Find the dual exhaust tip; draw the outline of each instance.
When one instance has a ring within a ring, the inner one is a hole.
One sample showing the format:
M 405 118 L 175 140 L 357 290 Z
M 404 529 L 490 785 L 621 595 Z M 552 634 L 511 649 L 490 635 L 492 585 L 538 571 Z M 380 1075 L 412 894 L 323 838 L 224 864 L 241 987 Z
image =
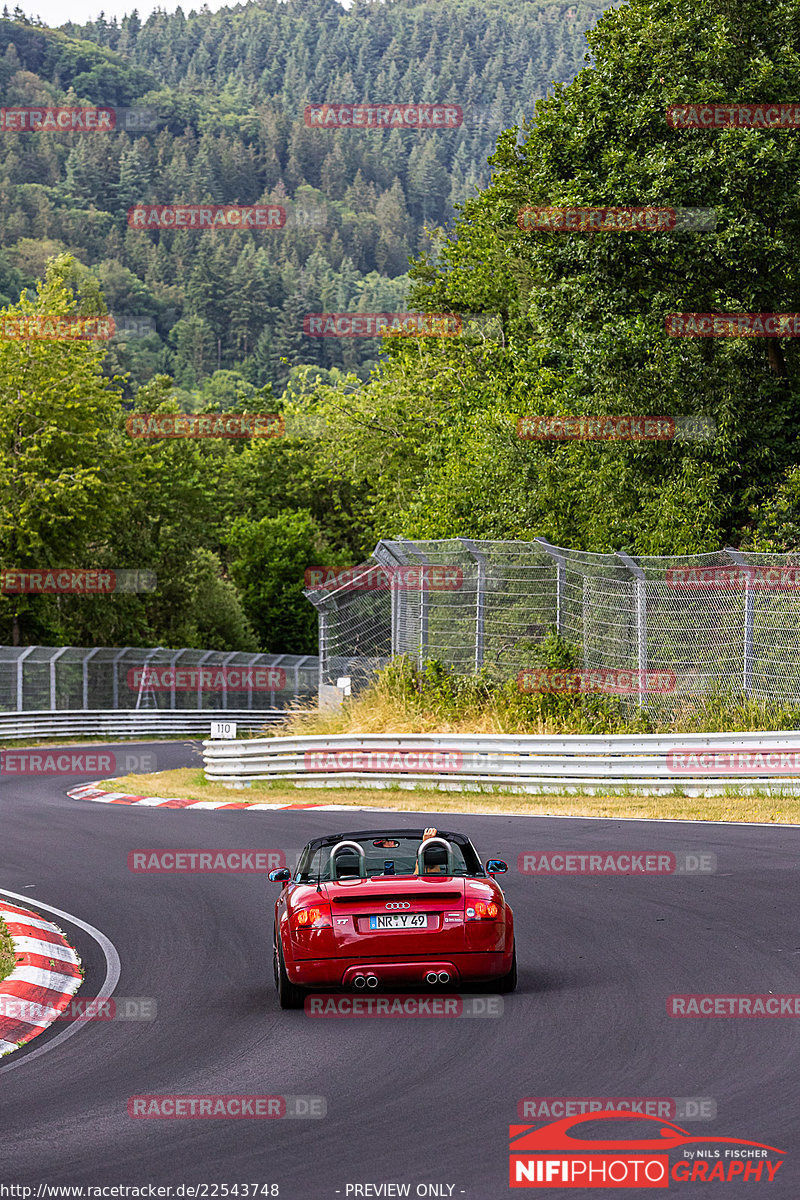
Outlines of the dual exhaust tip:
M 370 975 L 366 976 L 360 974 L 355 976 L 353 981 L 356 988 L 361 989 L 367 987 L 373 989 L 378 987 L 378 978 L 374 975 Z
M 358 974 L 353 977 L 353 984 L 355 988 L 361 990 L 365 988 L 374 989 L 378 987 L 379 981 L 377 977 L 373 974 L 366 975 Z M 426 983 L 431 986 L 447 984 L 450 980 L 450 973 L 446 971 L 437 972 L 429 971 L 425 978 Z

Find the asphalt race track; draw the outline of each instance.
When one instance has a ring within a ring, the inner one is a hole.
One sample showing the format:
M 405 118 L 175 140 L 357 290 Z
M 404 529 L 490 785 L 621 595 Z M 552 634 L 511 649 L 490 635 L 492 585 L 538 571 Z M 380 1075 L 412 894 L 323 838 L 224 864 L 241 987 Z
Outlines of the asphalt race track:
M 393 1193 L 347 1190 L 347 1185 L 400 1183 L 440 1185 L 433 1195 L 495 1200 L 508 1189 L 508 1129 L 522 1097 L 708 1097 L 717 1102 L 716 1120 L 678 1122 L 692 1133 L 742 1138 L 778 1146 L 787 1156 L 774 1182 L 737 1181 L 736 1195 L 800 1198 L 800 1019 L 674 1019 L 666 1013 L 670 993 L 800 993 L 800 829 L 488 816 L 440 817 L 438 823 L 470 835 L 482 858 L 503 857 L 511 869 L 501 881 L 515 912 L 520 981 L 494 1019 L 318 1019 L 278 1009 L 271 968 L 272 903 L 279 888 L 257 874 L 136 874 L 126 865 L 129 851 L 145 848 L 279 848 L 292 852 L 320 833 L 375 827 L 438 824 L 431 814 L 198 811 L 135 808 L 69 800 L 64 790 L 88 778 L 0 778 L 0 887 L 73 914 L 110 938 L 122 961 L 116 996 L 155 998 L 156 1020 L 82 1023 L 73 1036 L 40 1053 L 66 1027 L 60 1023 L 0 1064 L 0 1182 L 15 1184 L 278 1184 L 281 1200 L 322 1200 Z M 517 872 L 520 851 L 686 851 L 716 853 L 717 874 L 701 876 L 530 877 Z M 322 1095 L 328 1108 L 322 1120 L 135 1120 L 126 1113 L 130 1095 Z M 96 995 L 106 975 L 106 958 L 92 936 L 57 917 L 87 967 L 81 995 Z M 155 753 L 159 770 L 198 762 L 191 742 L 136 746 Z M 689 1198 L 731 1194 L 714 1181 L 669 1185 Z M 589 1197 L 596 1190 L 539 1188 L 537 1194 Z M 627 1189 L 603 1189 L 603 1196 L 628 1196 Z

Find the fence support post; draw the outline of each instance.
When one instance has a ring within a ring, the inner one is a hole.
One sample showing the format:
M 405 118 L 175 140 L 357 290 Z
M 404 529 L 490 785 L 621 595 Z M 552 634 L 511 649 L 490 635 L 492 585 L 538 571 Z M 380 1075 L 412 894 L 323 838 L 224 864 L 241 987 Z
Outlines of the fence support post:
M 726 546 L 725 551 L 737 565 L 743 568 L 746 573 L 744 599 L 743 643 L 743 691 L 745 696 L 750 697 L 752 690 L 754 616 L 754 597 L 752 585 L 753 572 L 741 552 Z
M 82 664 L 82 706 L 85 710 L 89 708 L 88 699 L 88 667 L 89 661 L 99 652 L 99 647 L 96 647 L 84 657 Z
M 115 709 L 119 708 L 119 682 L 118 678 L 117 665 L 120 659 L 124 657 L 130 647 L 126 647 L 119 650 L 112 660 L 112 708 Z
M 430 563 L 429 557 L 416 544 L 410 543 L 409 539 L 399 538 L 398 542 L 403 543 L 407 542 L 412 545 L 415 558 L 423 565 L 420 574 L 421 580 L 419 590 L 419 632 L 417 656 L 419 669 L 422 669 L 427 654 L 428 646 L 430 573 L 426 570 Z M 411 577 L 409 572 L 407 579 Z M 409 585 L 407 581 L 406 590 Z
M 16 681 L 17 701 L 17 711 L 23 711 L 24 699 L 24 683 L 23 664 L 25 659 L 33 652 L 36 647 L 31 646 L 22 653 L 17 659 L 17 677 Z
M 635 580 L 637 636 L 637 652 L 639 679 L 638 693 L 639 697 L 639 706 L 644 707 L 644 699 L 647 688 L 647 671 L 648 667 L 647 652 L 647 616 L 646 593 L 646 578 L 644 572 L 637 562 L 625 552 L 617 552 L 617 556 L 634 576 Z
M 69 647 L 62 647 L 50 660 L 49 666 L 50 684 L 50 707 L 53 712 L 57 709 L 56 701 L 56 664 Z
M 321 696 L 327 668 L 328 646 L 328 615 L 327 608 L 322 604 L 318 610 L 319 640 L 319 669 L 318 694 Z
M 458 540 L 462 542 L 477 565 L 475 625 L 475 651 L 474 660 L 476 676 L 480 673 L 483 666 L 485 653 L 485 603 L 486 581 L 486 555 L 478 549 L 475 543 L 470 539 L 459 536 Z
M 558 552 L 558 548 L 554 547 L 543 538 L 538 537 L 533 540 L 542 550 L 555 560 L 556 564 L 556 630 L 559 635 L 563 634 L 564 622 L 564 609 L 566 578 L 566 563 L 564 555 Z
M 589 577 L 583 574 L 582 579 L 582 664 L 585 671 L 589 667 L 588 656 L 589 641 L 588 632 L 590 608 L 589 589 Z

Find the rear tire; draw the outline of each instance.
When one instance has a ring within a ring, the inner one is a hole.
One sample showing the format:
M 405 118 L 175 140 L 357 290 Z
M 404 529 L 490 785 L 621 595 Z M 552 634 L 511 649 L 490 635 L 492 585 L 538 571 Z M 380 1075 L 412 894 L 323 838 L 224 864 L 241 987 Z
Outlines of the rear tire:
M 274 951 L 273 966 L 275 981 L 280 1007 L 284 1009 L 296 1009 L 304 1007 L 305 990 L 295 985 L 290 981 L 286 972 L 280 937 L 276 934 L 276 947 Z
M 515 991 L 517 984 L 517 965 L 515 941 L 512 948 L 512 962 L 511 967 L 508 973 L 497 980 L 497 989 L 499 993 L 504 994 Z

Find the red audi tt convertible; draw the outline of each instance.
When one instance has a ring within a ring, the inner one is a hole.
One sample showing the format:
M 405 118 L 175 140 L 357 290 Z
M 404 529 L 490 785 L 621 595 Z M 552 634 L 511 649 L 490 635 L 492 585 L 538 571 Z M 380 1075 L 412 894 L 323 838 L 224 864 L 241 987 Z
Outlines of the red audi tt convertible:
M 306 991 L 344 988 L 367 989 L 398 987 L 434 988 L 485 981 L 501 992 L 514 991 L 517 977 L 513 913 L 493 875 L 507 872 L 506 862 L 490 859 L 484 868 L 470 840 L 459 833 L 404 829 L 337 834 L 312 840 L 303 850 L 294 873 L 286 869 L 271 871 L 269 880 L 285 884 L 275 906 L 274 945 L 274 974 L 281 1008 L 302 1007 Z

